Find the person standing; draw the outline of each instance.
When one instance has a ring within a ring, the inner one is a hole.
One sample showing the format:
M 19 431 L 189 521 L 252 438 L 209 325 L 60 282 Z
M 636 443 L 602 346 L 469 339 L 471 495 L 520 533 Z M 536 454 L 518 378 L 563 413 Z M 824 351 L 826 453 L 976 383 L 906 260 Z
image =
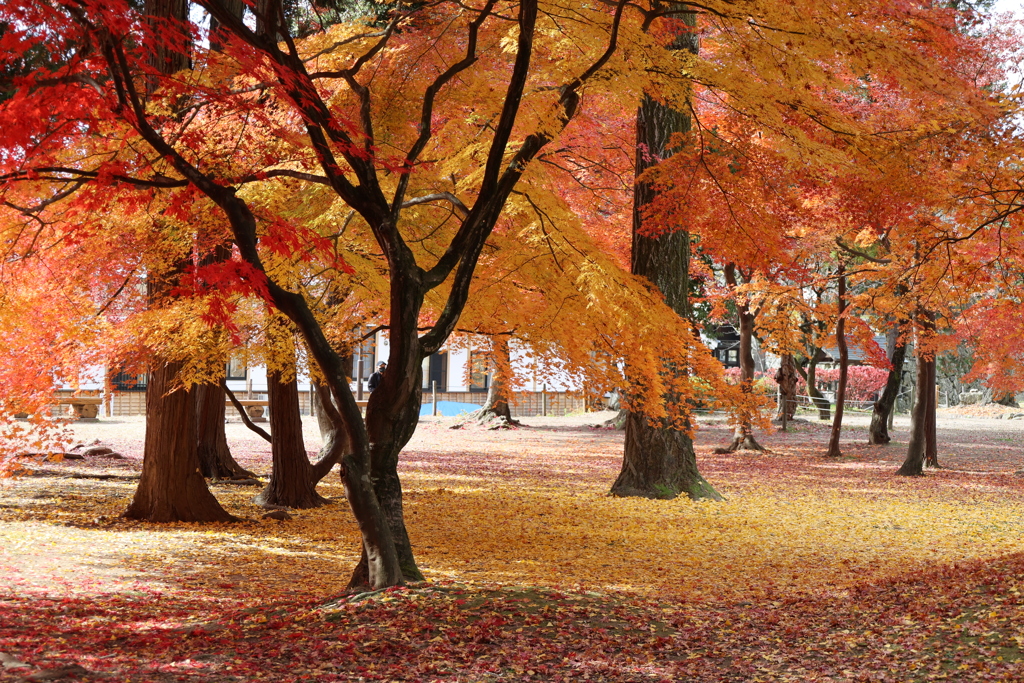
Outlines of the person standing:
M 370 377 L 367 385 L 370 392 L 373 392 L 380 384 L 387 367 L 385 362 L 380 362 L 378 365 L 377 371 L 373 373 Z

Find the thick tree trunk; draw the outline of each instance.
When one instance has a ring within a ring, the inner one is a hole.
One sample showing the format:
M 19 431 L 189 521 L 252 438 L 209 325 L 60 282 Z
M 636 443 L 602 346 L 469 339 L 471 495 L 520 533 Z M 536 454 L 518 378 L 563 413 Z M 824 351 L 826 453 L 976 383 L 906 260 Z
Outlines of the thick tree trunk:
M 737 301 L 739 328 L 739 357 L 741 390 L 748 398 L 752 392 L 754 377 L 754 362 L 752 352 L 754 316 L 746 302 Z M 759 444 L 753 436 L 752 421 L 749 409 L 745 406 L 738 416 L 733 439 L 729 446 L 715 450 L 718 452 L 731 452 L 743 450 L 754 451 L 765 451 L 764 447 Z M 725 267 L 725 279 L 734 293 L 738 285 L 735 265 L 730 263 Z
M 195 403 L 197 430 L 197 450 L 200 463 L 200 469 L 204 477 L 214 479 L 234 479 L 255 478 L 256 475 L 240 466 L 232 456 L 226 438 L 225 427 L 226 411 L 224 390 L 220 384 L 202 384 L 194 387 L 192 391 Z
M 309 461 L 304 447 L 297 381 L 293 374 L 291 380 L 283 381 L 281 371 L 275 371 L 268 374 L 268 389 L 272 447 L 272 471 L 270 480 L 264 490 L 254 498 L 254 503 L 263 506 L 284 506 L 299 509 L 316 508 L 329 502 L 317 493 L 313 473 L 313 468 Z
M 195 410 L 188 391 L 176 386 L 177 377 L 181 367 L 179 363 L 157 363 L 150 372 L 146 396 L 146 430 L 142 474 L 132 502 L 123 515 L 129 518 L 157 522 L 216 522 L 235 521 L 234 517 L 223 509 L 209 490 L 200 471 L 195 438 Z
M 836 408 L 826 457 L 836 458 L 841 457 L 840 440 L 842 428 L 842 422 L 845 406 L 845 397 L 847 382 L 849 357 L 847 343 L 845 335 L 846 285 L 845 267 L 840 263 L 837 270 L 838 281 L 836 339 L 839 355 L 840 375 L 836 395 Z
M 895 407 L 895 403 L 900 391 L 903 368 L 907 350 L 906 340 L 900 338 L 899 331 L 894 331 L 896 338 L 892 346 L 892 351 L 889 359 L 892 366 L 887 377 L 886 384 L 880 397 L 875 401 L 869 428 L 869 444 L 878 445 L 888 444 L 891 439 L 888 432 L 888 426 L 889 416 Z
M 797 388 L 799 376 L 792 354 L 783 354 L 781 358 L 781 365 L 775 376 L 779 389 L 780 400 L 775 420 L 784 424 L 794 418 L 797 406 Z
M 699 474 L 692 442 L 685 432 L 649 419 L 643 413 L 631 413 L 626 420 L 626 433 L 622 469 L 611 490 L 612 495 L 671 498 L 683 493 L 694 499 L 720 499 L 719 495 Z M 689 318 L 689 256 L 690 238 L 687 232 L 678 228 L 653 238 L 644 233 L 642 217 L 644 206 L 653 200 L 656 190 L 647 183 L 638 182 L 635 189 L 632 234 L 632 273 L 648 278 L 662 293 L 668 305 L 682 318 Z M 692 126 L 689 114 L 661 104 L 645 94 L 637 115 L 636 176 L 672 153 L 670 142 L 673 135 L 688 132 Z M 679 32 L 670 49 L 697 52 L 696 33 Z M 685 13 L 679 16 L 689 25 L 695 25 L 695 14 Z M 681 3 L 668 3 L 672 10 L 683 10 L 687 6 Z
M 406 581 L 422 581 L 424 577 L 416 564 L 404 519 L 402 487 L 397 471 L 399 454 L 411 437 L 418 423 L 422 397 L 421 391 L 422 373 L 420 356 L 413 362 L 403 364 L 404 373 L 395 372 L 401 346 L 392 341 L 391 361 L 381 385 L 371 394 L 367 408 L 366 424 L 371 446 L 371 472 L 375 493 L 392 534 L 401 572 Z M 351 578 L 349 588 L 354 590 L 367 587 L 367 558 L 364 548 L 364 553 Z
M 508 399 L 511 383 L 510 371 L 511 367 L 511 358 L 508 338 L 500 335 L 496 335 L 491 338 L 491 375 L 486 399 L 484 405 L 470 415 L 470 419 L 483 422 L 493 422 L 500 426 L 511 426 L 520 425 L 519 421 L 512 418 Z
M 691 438 L 684 431 L 648 425 L 646 416 L 635 413 L 628 413 L 625 431 L 625 451 L 628 455 L 623 462 L 623 468 L 611 489 L 612 495 L 671 499 L 683 494 L 694 500 L 705 499 L 722 500 L 721 496 L 700 474 L 697 468 Z

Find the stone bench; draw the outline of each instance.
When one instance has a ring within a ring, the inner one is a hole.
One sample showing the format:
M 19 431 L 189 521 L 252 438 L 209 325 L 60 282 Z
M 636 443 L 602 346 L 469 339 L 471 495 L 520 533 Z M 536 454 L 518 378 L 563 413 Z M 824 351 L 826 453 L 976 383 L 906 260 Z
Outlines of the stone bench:
M 65 397 L 56 397 L 54 402 L 59 405 L 70 405 L 78 421 L 93 421 L 97 420 L 100 406 L 103 402 L 103 398 L 98 396 L 75 396 Z

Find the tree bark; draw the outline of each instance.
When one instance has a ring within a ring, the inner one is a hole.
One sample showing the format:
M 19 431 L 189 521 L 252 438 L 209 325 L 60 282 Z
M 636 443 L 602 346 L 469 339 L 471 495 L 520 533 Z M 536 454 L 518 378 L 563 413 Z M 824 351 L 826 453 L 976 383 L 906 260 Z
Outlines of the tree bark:
M 848 373 L 849 355 L 845 332 L 846 290 L 846 278 L 844 265 L 840 262 L 837 268 L 837 279 L 838 277 L 836 340 L 839 356 L 840 373 L 836 396 L 836 408 L 826 457 L 836 458 L 841 457 L 840 440 L 842 428 L 842 422 L 845 406 L 845 397 Z
M 907 348 L 906 340 L 899 337 L 899 331 L 895 331 L 897 337 L 892 348 L 892 352 L 889 359 L 892 366 L 887 377 L 886 384 L 880 397 L 875 401 L 869 428 L 869 444 L 876 445 L 888 444 L 891 439 L 888 432 L 888 423 L 890 414 L 894 410 L 896 400 L 899 394 Z
M 190 392 L 177 384 L 182 364 L 155 357 L 151 363 L 146 395 L 146 425 L 142 474 L 132 501 L 123 515 L 128 518 L 157 522 L 221 522 L 237 520 L 224 510 L 208 488 L 201 472 L 197 446 L 196 407 Z M 167 300 L 188 264 L 188 260 L 182 257 L 164 273 L 150 273 L 147 277 L 147 295 L 150 306 L 160 306 Z M 172 38 L 155 48 L 149 57 L 150 64 L 161 74 L 170 74 L 186 68 L 187 62 L 185 45 L 175 45 Z M 171 27 L 180 26 L 187 18 L 187 3 L 183 0 L 147 0 L 144 6 L 148 21 L 156 23 L 169 19 Z M 146 94 L 152 94 L 157 86 L 156 78 L 146 81 Z M 186 35 L 174 28 L 175 36 L 183 41 Z
M 740 337 L 738 353 L 739 357 L 741 390 L 748 399 L 753 392 L 754 370 L 754 362 L 752 352 L 753 331 L 755 317 L 746 302 L 737 300 L 736 304 L 738 316 L 739 337 Z M 716 449 L 716 452 L 733 452 L 742 450 L 755 451 L 765 451 L 764 447 L 757 442 L 753 435 L 751 415 L 748 408 L 744 407 L 738 417 L 732 442 L 727 447 Z M 736 276 L 737 267 L 731 263 L 726 265 L 725 272 L 726 281 L 734 293 L 739 283 Z M 740 273 L 744 281 L 749 280 Z
M 925 465 L 929 467 L 940 468 L 937 453 L 937 394 L 936 390 L 937 382 L 937 366 L 935 352 L 926 360 L 928 389 L 928 403 L 926 415 L 925 436 Z M 929 314 L 933 320 L 933 314 Z
M 422 354 L 392 339 L 390 362 L 381 384 L 370 396 L 367 407 L 366 424 L 371 450 L 371 475 L 375 493 L 392 534 L 401 572 L 406 581 L 422 581 L 424 577 L 416 564 L 404 519 L 403 497 L 401 484 L 397 469 L 400 453 L 413 434 L 418 423 L 422 400 Z M 350 590 L 367 586 L 365 570 L 367 557 L 363 556 L 349 583 Z M 401 372 L 394 372 L 397 364 Z
M 831 419 L 830 402 L 821 394 L 816 385 L 817 348 L 815 348 L 812 356 L 808 362 L 808 366 L 804 375 L 808 395 L 811 399 L 813 404 L 819 411 L 819 420 L 823 421 L 827 421 Z
M 792 354 L 782 354 L 780 367 L 776 374 L 775 378 L 779 388 L 780 399 L 775 421 L 785 424 L 794 418 L 797 406 L 797 387 L 799 376 Z
M 344 454 L 350 453 L 351 449 L 347 434 L 336 426 L 339 421 L 337 408 L 333 402 L 329 389 L 323 385 L 315 382 L 312 385 L 314 389 L 312 401 L 313 405 L 313 411 L 316 415 L 323 444 L 313 467 L 313 479 L 314 485 L 322 480 L 338 462 L 338 458 L 332 458 L 331 453 Z
M 932 386 L 933 370 L 929 367 L 928 356 L 927 341 L 928 333 L 934 330 L 934 317 L 929 311 L 918 313 L 919 323 L 917 342 L 915 348 L 917 361 L 916 380 L 916 395 L 911 417 L 911 430 L 907 456 L 896 474 L 904 476 L 921 476 L 928 456 L 930 438 L 934 443 L 933 429 L 929 429 L 929 414 L 934 415 L 934 386 Z
M 694 454 L 692 441 L 685 431 L 651 426 L 643 414 L 629 412 L 626 419 L 625 436 L 625 454 L 622 469 L 611 490 L 613 495 L 666 499 L 672 499 L 682 494 L 694 500 L 707 499 L 722 500 L 721 496 L 699 473 Z
M 192 389 L 195 403 L 197 431 L 197 451 L 200 462 L 200 470 L 204 477 L 214 479 L 232 479 L 255 478 L 255 474 L 245 469 L 234 460 L 226 439 L 225 426 L 226 416 L 225 393 L 220 384 L 200 384 Z
M 510 372 L 511 368 L 511 358 L 508 338 L 501 335 L 493 335 L 491 339 L 491 375 L 486 399 L 484 405 L 470 415 L 470 419 L 482 422 L 495 422 L 497 426 L 511 426 L 520 425 L 519 421 L 512 418 L 508 398 L 511 382 Z
M 143 466 L 138 487 L 124 517 L 156 522 L 216 522 L 237 521 L 223 509 L 208 488 L 200 471 L 195 438 L 195 411 L 189 392 L 175 385 L 181 367 L 181 363 L 161 363 L 158 359 L 150 371 L 146 396 L 146 429 Z
M 254 503 L 263 506 L 283 506 L 299 509 L 316 508 L 329 502 L 317 493 L 312 468 L 304 447 L 297 380 L 294 375 L 287 381 L 279 370 L 268 373 L 268 391 L 272 446 L 272 471 L 270 480 L 264 490 L 254 498 Z
M 612 495 L 673 498 L 683 493 L 693 499 L 722 499 L 698 472 L 692 441 L 687 434 L 661 421 L 653 421 L 643 414 L 631 412 L 627 418 L 622 470 L 611 488 Z M 653 237 L 644 233 L 642 216 L 644 206 L 653 200 L 656 190 L 646 182 L 637 182 L 634 195 L 631 268 L 633 273 L 647 278 L 661 291 L 667 304 L 684 319 L 690 316 L 689 293 L 690 286 L 689 267 L 690 238 L 686 230 L 678 229 Z M 689 132 L 691 125 L 689 114 L 661 104 L 645 94 L 637 115 L 636 177 L 671 154 L 670 142 L 672 135 Z M 679 32 L 669 49 L 697 52 L 698 46 L 695 32 Z M 679 15 L 688 26 L 696 26 L 696 15 L 690 11 Z M 667 4 L 671 10 L 685 10 L 686 4 L 673 2 Z

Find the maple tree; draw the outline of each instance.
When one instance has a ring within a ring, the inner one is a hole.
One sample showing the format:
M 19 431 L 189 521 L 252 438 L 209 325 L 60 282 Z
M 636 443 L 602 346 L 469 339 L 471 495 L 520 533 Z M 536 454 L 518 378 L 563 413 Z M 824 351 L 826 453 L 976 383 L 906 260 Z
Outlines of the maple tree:
M 283 4 L 257 5 L 255 30 L 228 3 L 201 2 L 216 20 L 218 50 L 195 52 L 199 71 L 156 70 L 169 54 L 181 55 L 194 28 L 186 24 L 132 22 L 138 15 L 126 4 L 47 5 L 25 1 L 4 6 L 21 24 L 45 29 L 4 34 L 7 49 L 41 48 L 52 35 L 62 37 L 51 49 L 72 55 L 55 77 L 27 76 L 3 113 L 20 124 L 4 134 L 26 157 L 5 159 L 5 196 L 12 205 L 32 196 L 46 212 L 64 202 L 74 210 L 62 229 L 99 208 L 119 205 L 125 215 L 156 202 L 153 242 L 164 249 L 141 270 L 178 279 L 174 302 L 148 318 L 170 328 L 190 313 L 230 328 L 236 297 L 269 301 L 297 325 L 330 398 L 323 413 L 339 438 L 327 447 L 342 462 L 348 497 L 361 527 L 365 555 L 352 584 L 390 585 L 419 576 L 405 526 L 397 455 L 413 433 L 421 404 L 421 365 L 468 315 L 477 289 L 485 289 L 477 265 L 519 259 L 509 273 L 528 273 L 524 262 L 546 248 L 571 285 L 533 270 L 507 291 L 528 300 L 522 311 L 549 311 L 572 299 L 577 310 L 597 309 L 611 320 L 588 317 L 589 340 L 571 349 L 528 321 L 516 325 L 517 336 L 567 352 L 569 367 L 596 365 L 594 386 L 611 385 L 619 359 L 626 358 L 633 404 L 651 422 L 673 423 L 673 438 L 684 438 L 685 406 L 699 393 L 696 378 L 715 382 L 715 371 L 688 324 L 667 312 L 663 297 L 611 267 L 622 253 L 603 254 L 571 211 L 575 197 L 560 196 L 538 158 L 580 112 L 580 94 L 610 108 L 634 108 L 646 91 L 659 93 L 650 105 L 686 113 L 692 91 L 721 108 L 734 109 L 776 138 L 784 159 L 821 166 L 883 156 L 894 148 L 879 131 L 888 109 L 869 117 L 829 103 L 861 75 L 872 74 L 882 95 L 888 89 L 935 95 L 935 110 L 912 98 L 927 124 L 907 135 L 923 135 L 957 116 L 972 121 L 989 101 L 955 77 L 936 80 L 929 75 L 961 46 L 944 9 L 871 7 L 855 18 L 811 2 L 781 11 L 765 2 L 739 13 L 724 5 L 702 13 L 708 59 L 663 49 L 679 22 L 665 20 L 680 8 L 655 3 L 651 8 L 484 2 L 478 8 L 449 3 L 400 11 L 378 27 L 355 22 L 312 27 L 302 40 L 293 37 Z M 392 362 L 382 389 L 373 393 L 364 423 L 348 387 L 341 329 L 375 318 L 387 320 Z M 201 265 L 199 217 L 207 215 L 220 243 L 235 242 L 231 258 Z M 727 231 L 700 231 L 709 252 L 731 239 Z M 103 229 L 123 237 L 131 227 L 92 219 L 86 232 Z M 697 192 L 686 212 L 699 217 L 715 193 Z M 661 222 L 698 230 L 698 221 L 665 213 Z M 687 244 L 684 232 L 674 237 L 640 234 L 641 238 Z M 683 165 L 703 148 L 695 143 L 676 156 Z M 557 22 L 563 10 L 575 18 L 569 32 Z M 42 108 L 60 113 L 54 119 L 30 115 Z M 95 249 L 90 258 L 126 261 Z M 756 234 L 771 237 L 773 221 Z M 295 277 L 318 271 L 330 277 Z

